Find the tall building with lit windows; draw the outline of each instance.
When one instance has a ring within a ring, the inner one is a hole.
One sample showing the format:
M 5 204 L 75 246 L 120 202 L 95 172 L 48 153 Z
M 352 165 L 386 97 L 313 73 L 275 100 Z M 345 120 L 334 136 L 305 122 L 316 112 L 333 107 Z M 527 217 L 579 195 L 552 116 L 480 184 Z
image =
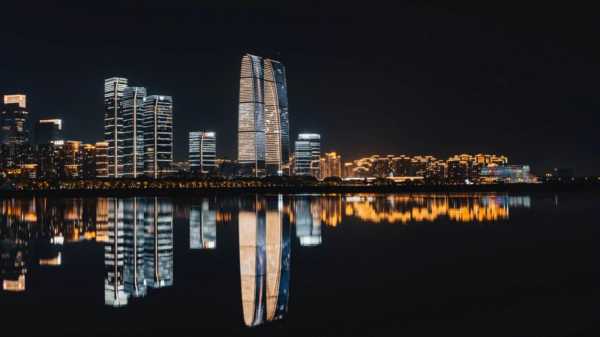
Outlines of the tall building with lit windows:
M 289 162 L 290 150 L 288 104 L 285 68 L 282 63 L 271 59 L 264 59 L 264 97 L 265 145 L 266 154 L 265 161 L 267 174 L 281 174 L 285 173 L 289 174 Z
M 297 175 L 320 177 L 320 158 L 321 154 L 320 145 L 320 135 L 311 133 L 303 133 L 298 135 L 298 139 L 295 143 L 294 166 L 294 173 Z
M 4 104 L 0 112 L 0 120 L 1 142 L 4 145 L 8 145 L 12 147 L 28 143 L 29 141 L 29 136 L 28 123 L 29 115 L 26 104 L 26 95 L 16 94 L 18 95 L 4 95 Z
M 280 62 L 253 55 L 247 54 L 242 57 L 241 68 L 238 126 L 238 162 L 247 169 L 247 174 L 257 176 L 276 174 L 289 173 L 289 124 L 287 90 L 285 67 Z
M 35 144 L 38 145 L 54 144 L 55 145 L 63 145 L 64 141 L 62 135 L 62 119 L 41 119 L 36 123 L 35 128 Z
M 124 89 L 120 111 L 123 125 L 121 138 L 123 171 L 122 176 L 126 178 L 136 178 L 144 174 L 144 131 L 143 127 L 144 115 L 144 110 L 143 103 L 146 96 L 146 89 L 143 87 L 127 87 Z
M 128 81 L 126 78 L 112 77 L 104 80 L 104 103 L 105 107 L 104 120 L 104 132 L 105 140 L 108 144 L 108 177 L 113 178 L 118 178 L 122 176 L 123 170 L 123 164 L 122 160 L 123 152 L 122 145 L 123 119 L 120 113 L 120 108 L 124 94 Z
M 216 136 L 215 132 L 209 132 L 195 131 L 189 133 L 189 152 L 188 156 L 191 172 L 196 173 L 207 174 L 215 172 L 217 168 L 216 159 Z
M 171 166 L 173 159 L 173 102 L 171 96 L 155 95 L 145 97 L 143 105 L 144 107 L 144 120 L 143 125 L 144 131 L 143 135 L 144 139 L 144 171 L 146 176 L 153 178 L 157 178 L 167 176 L 171 174 Z
M 247 54 L 242 57 L 241 69 L 238 120 L 238 162 L 247 169 L 247 174 L 250 175 L 260 176 L 264 175 L 265 151 L 264 108 L 264 97 L 263 67 L 262 58 L 254 55 Z

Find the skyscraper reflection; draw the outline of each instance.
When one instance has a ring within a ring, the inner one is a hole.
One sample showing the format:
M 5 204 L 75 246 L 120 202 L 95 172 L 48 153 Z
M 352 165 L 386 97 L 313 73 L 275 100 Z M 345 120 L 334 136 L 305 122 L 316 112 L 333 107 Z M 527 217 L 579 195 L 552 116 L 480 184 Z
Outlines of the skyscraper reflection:
M 321 204 L 317 202 L 313 202 L 313 198 L 309 196 L 300 196 L 292 198 L 295 226 L 296 226 L 296 236 L 298 237 L 301 246 L 315 246 L 321 244 Z
M 216 249 L 216 233 L 217 213 L 215 210 L 211 210 L 210 203 L 208 198 L 204 198 L 201 205 L 192 205 L 190 208 L 189 220 L 190 234 L 189 232 L 190 240 L 190 249 Z
M 144 219 L 146 229 L 145 248 L 145 276 L 148 282 L 148 286 L 152 288 L 159 288 L 171 286 L 173 283 L 173 206 L 170 200 L 154 197 L 149 200 L 145 208 Z
M 124 280 L 124 253 L 125 249 L 124 240 L 124 226 L 123 199 L 109 198 L 108 203 L 107 239 L 104 247 L 105 265 L 105 304 L 116 307 L 127 305 L 128 301 L 128 296 L 125 291 Z
M 123 213 L 124 219 L 124 279 L 125 291 L 133 297 L 142 297 L 146 295 L 147 287 L 146 281 L 144 275 L 144 251 L 145 247 L 144 214 L 144 202 L 139 198 L 133 198 L 125 199 L 123 203 L 124 209 Z
M 289 294 L 291 246 L 290 245 L 290 224 L 284 222 L 282 196 L 275 197 L 254 197 L 250 200 L 241 200 L 239 214 L 240 275 L 241 279 L 241 292 L 244 322 L 248 326 L 257 326 L 265 322 L 283 318 L 287 310 Z
M 167 287 L 173 285 L 173 207 L 171 201 L 155 197 L 153 198 L 129 198 L 125 199 L 107 198 L 108 212 L 107 219 L 107 239 L 105 243 L 105 304 L 116 307 L 128 305 L 129 298 L 146 296 L 148 287 L 155 288 Z

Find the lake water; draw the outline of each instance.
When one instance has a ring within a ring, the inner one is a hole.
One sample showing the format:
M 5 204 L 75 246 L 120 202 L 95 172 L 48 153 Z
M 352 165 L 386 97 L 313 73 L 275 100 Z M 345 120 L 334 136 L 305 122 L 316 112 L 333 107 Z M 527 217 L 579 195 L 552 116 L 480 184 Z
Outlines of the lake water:
M 1 199 L 0 236 L 2 290 L 0 294 L 0 336 L 205 336 L 422 336 L 455 334 L 465 336 L 577 336 L 589 334 L 598 314 L 597 268 L 592 261 L 592 236 L 598 232 L 598 195 L 419 194 L 285 195 L 203 196 L 199 197 L 58 198 Z

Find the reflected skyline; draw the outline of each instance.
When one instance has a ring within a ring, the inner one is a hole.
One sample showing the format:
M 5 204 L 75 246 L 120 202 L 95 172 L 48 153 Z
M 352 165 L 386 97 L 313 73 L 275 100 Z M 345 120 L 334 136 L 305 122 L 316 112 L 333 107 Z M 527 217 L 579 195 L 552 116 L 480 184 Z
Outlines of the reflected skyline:
M 174 284 L 175 218 L 184 222 L 187 246 L 183 249 L 191 251 L 218 250 L 217 233 L 219 227 L 237 223 L 239 239 L 241 305 L 244 326 L 255 326 L 284 318 L 288 309 L 291 272 L 292 232 L 300 247 L 309 249 L 327 244 L 324 234 L 328 229 L 332 231 L 343 230 L 346 220 L 357 219 L 366 224 L 407 224 L 440 221 L 467 223 L 492 222 L 510 219 L 512 209 L 525 209 L 533 206 L 530 196 L 514 196 L 503 194 L 424 194 L 389 195 L 367 194 L 333 195 L 253 195 L 227 198 L 203 197 L 187 202 L 175 202 L 170 198 L 152 197 L 104 198 L 76 198 L 54 199 L 43 198 L 3 199 L 0 204 L 0 235 L 2 292 L 26 292 L 28 288 L 32 268 L 60 268 L 69 261 L 69 254 L 65 255 L 64 245 L 74 245 L 87 241 L 103 246 L 104 264 L 104 304 L 113 307 L 123 307 Z

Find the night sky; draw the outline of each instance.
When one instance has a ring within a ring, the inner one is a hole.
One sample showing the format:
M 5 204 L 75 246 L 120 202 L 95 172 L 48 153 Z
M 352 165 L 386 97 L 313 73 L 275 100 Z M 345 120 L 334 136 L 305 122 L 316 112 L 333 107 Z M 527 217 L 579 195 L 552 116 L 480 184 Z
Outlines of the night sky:
M 574 167 L 577 174 L 600 174 L 600 51 L 598 44 L 600 25 L 591 8 L 573 7 L 564 1 L 560 7 L 538 4 L 511 6 L 506 2 L 462 5 L 445 2 L 387 7 L 368 0 L 360 5 L 330 4 L 325 7 L 309 0 L 294 6 L 281 2 L 241 1 L 225 5 L 201 1 L 20 1 L 2 5 L 0 73 L 0 94 L 26 93 L 32 118 L 63 117 L 66 138 L 94 142 L 103 139 L 103 79 L 112 76 L 126 76 L 132 85 L 146 86 L 150 94 L 173 95 L 176 159 L 186 159 L 188 130 L 216 130 L 219 157 L 236 157 L 237 109 L 240 60 L 245 51 L 278 59 L 287 67 L 292 140 L 301 131 L 321 132 L 324 151 L 337 150 L 346 161 L 370 154 L 431 154 L 444 158 L 451 154 L 487 152 L 507 154 L 512 164 L 530 164 L 536 174 L 553 167 Z

